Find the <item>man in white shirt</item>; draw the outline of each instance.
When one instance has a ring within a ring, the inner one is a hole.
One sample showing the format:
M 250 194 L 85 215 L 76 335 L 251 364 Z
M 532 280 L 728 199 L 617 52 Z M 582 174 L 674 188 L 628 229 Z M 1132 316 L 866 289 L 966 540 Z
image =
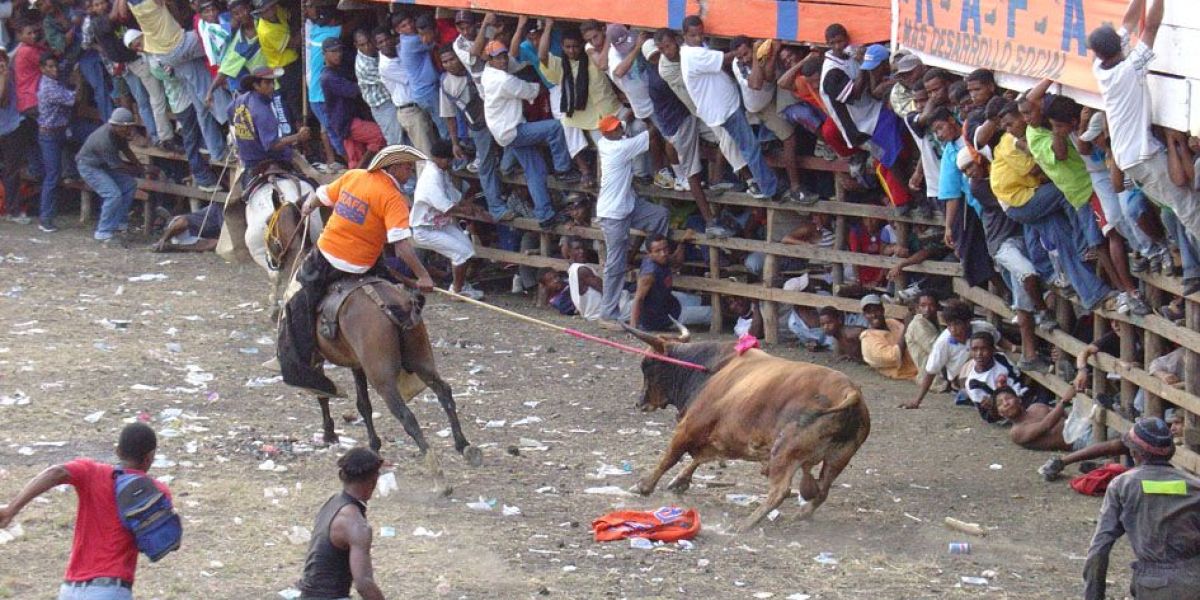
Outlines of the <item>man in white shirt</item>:
M 413 206 L 410 221 L 414 241 L 418 247 L 435 252 L 451 261 L 453 280 L 449 291 L 477 300 L 482 299 L 484 294 L 465 281 L 468 261 L 475 256 L 474 246 L 470 238 L 459 226 L 454 217 L 459 212 L 473 212 L 473 205 L 460 206 L 462 192 L 454 183 L 448 170 L 454 157 L 451 143 L 438 138 L 433 144 L 432 152 L 417 180 L 413 196 Z
M 432 148 L 434 126 L 428 114 L 413 99 L 409 86 L 408 74 L 397 52 L 397 37 L 389 26 L 384 25 L 375 30 L 374 35 L 375 44 L 378 50 L 378 69 L 380 78 L 391 95 L 396 111 L 397 120 L 414 147 L 428 155 Z
M 448 131 L 457 131 L 457 120 L 460 115 L 467 121 L 468 132 L 475 148 L 475 159 L 481 186 L 488 203 L 488 210 L 495 219 L 502 221 L 514 216 L 508 209 L 503 196 L 499 172 L 500 150 L 487 126 L 482 95 L 465 65 L 460 61 L 456 50 L 444 48 L 439 55 L 445 73 L 442 78 L 440 95 L 439 116 L 445 120 Z M 456 136 L 451 136 L 452 150 L 455 158 L 466 159 L 466 153 Z
M 617 88 L 624 94 L 628 104 L 638 122 L 634 123 L 640 128 L 644 127 L 649 130 L 651 149 L 648 157 L 657 182 L 662 188 L 673 188 L 674 176 L 663 160 L 665 153 L 663 138 L 651 119 L 654 113 L 654 107 L 650 97 L 645 69 L 653 66 L 642 60 L 639 52 L 642 44 L 651 37 L 649 32 L 642 32 L 636 36 L 623 24 L 608 24 L 604 32 L 593 36 L 592 46 L 595 38 L 603 38 L 602 47 L 607 46 L 606 62 L 607 74 Z M 646 160 L 634 167 L 638 176 L 647 174 Z
M 819 199 L 818 195 L 804 192 L 801 186 L 800 173 L 795 160 L 797 149 L 796 126 L 785 120 L 778 111 L 775 67 L 779 45 L 770 40 L 764 40 L 756 47 L 746 36 L 738 36 L 732 40 L 730 48 L 735 57 L 732 70 L 742 93 L 743 105 L 746 111 L 782 142 L 782 156 L 790 186 L 783 199 L 810 205 Z
M 1194 245 L 1200 238 L 1200 196 L 1197 192 L 1174 185 L 1169 176 L 1167 152 L 1151 133 L 1151 99 L 1147 80 L 1149 64 L 1154 57 L 1153 48 L 1164 13 L 1164 0 L 1151 0 L 1149 8 L 1145 8 L 1146 0 L 1131 0 L 1119 32 L 1106 25 L 1095 30 L 1088 36 L 1088 45 L 1096 57 L 1092 67 L 1103 101 L 1110 131 L 1110 147 L 1116 165 L 1138 184 L 1146 195 L 1161 205 L 1171 208 L 1190 235 Z M 1131 48 L 1131 32 L 1138 26 L 1145 9 L 1145 19 L 1138 43 Z M 1189 294 L 1200 290 L 1200 278 L 1193 281 Z
M 484 49 L 489 61 L 481 77 L 481 91 L 483 96 L 485 117 L 489 130 L 498 144 L 511 150 L 523 168 L 529 192 L 534 202 L 534 214 L 543 229 L 552 228 L 557 222 L 546 183 L 547 171 L 539 146 L 548 146 L 553 160 L 556 180 L 563 183 L 579 182 L 581 176 L 572 166 L 561 124 L 557 121 L 547 120 L 530 123 L 524 119 L 524 102 L 535 100 L 541 89 L 539 84 L 523 81 L 512 74 L 521 63 L 509 61 L 509 49 L 501 42 L 493 39 Z
M 480 80 L 486 61 L 483 56 L 484 47 L 487 41 L 486 33 L 488 28 L 495 22 L 495 15 L 489 12 L 484 16 L 482 24 L 478 23 L 474 13 L 468 10 L 460 10 L 455 13 L 455 27 L 459 34 L 453 42 L 452 47 L 454 52 L 459 60 L 470 74 L 476 85 L 480 85 Z
M 600 326 L 606 329 L 621 330 L 620 300 L 628 264 L 628 251 L 630 231 L 633 227 L 649 234 L 667 234 L 669 214 L 666 208 L 646 201 L 635 194 L 632 187 L 634 160 L 649 150 L 649 133 L 643 132 L 626 139 L 623 123 L 613 115 L 601 119 L 599 129 L 603 137 L 597 143 L 597 149 L 601 178 L 595 214 L 602 230 L 606 246 L 606 256 L 604 265 L 603 302 Z
M 723 70 L 734 58 L 734 52 L 725 53 L 703 47 L 704 26 L 700 16 L 692 15 L 683 20 L 684 44 L 680 49 L 680 65 L 687 90 L 695 102 L 698 116 L 710 127 L 723 129 L 732 137 L 754 176 L 749 183 L 748 193 L 755 198 L 774 198 L 778 190 L 778 182 L 774 173 L 766 162 L 757 139 L 747 120 L 736 85 Z
M 964 368 L 970 361 L 969 339 L 974 333 L 986 332 L 999 342 L 999 333 L 990 323 L 980 320 L 972 320 L 973 314 L 972 308 L 964 302 L 957 300 L 947 301 L 942 313 L 942 320 L 946 323 L 946 327 L 935 340 L 923 370 L 925 374 L 918 396 L 914 401 L 902 404 L 900 408 L 913 409 L 918 408 L 932 386 L 936 373 L 943 373 L 954 389 L 962 389 L 962 377 Z M 961 397 L 966 395 L 959 391 Z

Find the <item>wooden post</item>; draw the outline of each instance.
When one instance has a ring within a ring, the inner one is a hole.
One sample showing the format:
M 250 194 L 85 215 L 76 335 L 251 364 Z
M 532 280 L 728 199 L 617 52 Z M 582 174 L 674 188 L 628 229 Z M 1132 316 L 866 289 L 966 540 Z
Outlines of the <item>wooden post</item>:
M 1120 360 L 1128 364 L 1133 364 L 1138 362 L 1135 352 L 1135 334 L 1134 327 L 1128 323 L 1121 322 L 1117 324 L 1120 334 Z M 1123 411 L 1125 415 L 1133 415 L 1133 403 L 1138 387 L 1127 378 L 1122 378 L 1120 382 L 1120 398 Z
M 1107 440 L 1106 410 L 1097 410 L 1093 419 L 1092 435 L 1094 442 L 1101 442 Z M 1099 367 L 1098 360 L 1093 368 L 1093 380 L 1092 385 L 1093 399 L 1097 399 L 1101 394 L 1107 392 L 1107 374 Z M 1097 340 L 1108 331 L 1108 321 L 1100 315 L 1098 311 L 1093 311 L 1093 340 Z M 1068 303 L 1064 299 L 1063 304 Z
M 715 291 L 709 295 L 712 309 L 711 315 L 710 332 L 719 334 L 722 330 L 723 326 L 723 314 L 721 302 L 721 295 Z M 720 265 L 720 252 L 716 247 L 708 246 L 709 278 L 715 280 L 721 280 Z
M 1184 373 L 1184 380 L 1185 390 L 1192 395 L 1200 395 L 1200 354 L 1197 349 L 1187 348 L 1185 352 Z M 1200 447 L 1200 415 L 1190 412 L 1185 412 L 1184 431 L 1183 439 L 1186 446 L 1195 451 Z M 1185 323 L 1187 328 L 1195 332 L 1200 325 L 1200 304 L 1185 297 Z
M 1145 329 L 1143 342 L 1144 350 L 1143 367 L 1148 369 L 1151 362 L 1163 354 L 1163 342 L 1162 337 L 1154 333 L 1150 329 Z M 1148 390 L 1143 390 L 1145 398 L 1145 415 L 1162 417 L 1164 413 L 1164 405 L 1162 399 Z M 1156 309 L 1162 305 L 1163 294 L 1161 290 L 1151 285 L 1146 285 L 1146 299 L 1152 308 Z
M 894 227 L 899 246 L 906 247 L 908 242 L 910 230 L 910 223 L 900 221 L 894 223 Z M 907 287 L 908 275 L 902 270 L 894 283 L 897 293 L 901 291 Z
M 79 220 L 80 224 L 87 224 L 90 220 L 93 213 L 94 193 L 89 189 L 85 188 L 80 191 L 80 215 Z
M 763 301 L 760 305 L 763 319 L 764 337 L 766 343 L 772 344 L 778 343 L 779 307 L 775 302 Z M 777 272 L 777 257 L 769 253 L 765 255 L 762 277 L 762 287 L 770 288 L 774 286 L 774 282 Z M 772 208 L 767 208 L 767 217 L 766 239 L 773 242 L 776 223 L 776 211 Z
M 847 227 L 846 218 L 843 214 L 835 217 L 835 228 L 834 233 L 836 250 L 845 250 L 847 243 Z M 835 289 L 844 283 L 844 265 L 840 263 L 834 263 L 832 267 L 832 278 Z

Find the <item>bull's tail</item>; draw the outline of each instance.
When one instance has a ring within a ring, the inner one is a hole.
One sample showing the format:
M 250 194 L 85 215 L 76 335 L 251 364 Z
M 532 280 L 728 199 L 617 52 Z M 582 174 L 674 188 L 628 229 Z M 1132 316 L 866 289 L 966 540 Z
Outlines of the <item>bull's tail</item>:
M 819 415 L 822 416 L 847 410 L 855 407 L 863 401 L 862 397 L 861 390 L 856 387 L 850 387 L 844 394 L 840 402 L 828 408 L 819 411 Z

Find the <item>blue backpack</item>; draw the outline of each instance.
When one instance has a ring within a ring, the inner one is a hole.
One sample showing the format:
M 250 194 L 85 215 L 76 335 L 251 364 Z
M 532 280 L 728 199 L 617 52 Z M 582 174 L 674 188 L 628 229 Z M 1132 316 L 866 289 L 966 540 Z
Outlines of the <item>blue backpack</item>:
M 113 474 L 118 515 L 123 525 L 134 537 L 138 550 L 154 562 L 180 547 L 182 536 L 182 525 L 179 516 L 174 512 L 171 500 L 157 487 L 152 479 L 144 475 L 125 472 L 122 468 L 115 468 Z

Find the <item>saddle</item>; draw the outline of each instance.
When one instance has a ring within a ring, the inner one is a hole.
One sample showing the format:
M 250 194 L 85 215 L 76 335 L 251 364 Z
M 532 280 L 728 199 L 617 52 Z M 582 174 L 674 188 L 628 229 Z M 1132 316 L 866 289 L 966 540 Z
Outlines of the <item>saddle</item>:
M 327 340 L 336 340 L 338 333 L 338 316 L 341 308 L 350 294 L 361 288 L 365 293 L 382 311 L 388 319 L 402 331 L 410 329 L 420 323 L 420 313 L 423 306 L 422 298 L 415 298 L 411 309 L 389 304 L 380 294 L 376 286 L 385 286 L 390 287 L 396 285 L 383 278 L 371 275 L 342 278 L 330 286 L 318 308 L 319 320 L 318 333 Z

